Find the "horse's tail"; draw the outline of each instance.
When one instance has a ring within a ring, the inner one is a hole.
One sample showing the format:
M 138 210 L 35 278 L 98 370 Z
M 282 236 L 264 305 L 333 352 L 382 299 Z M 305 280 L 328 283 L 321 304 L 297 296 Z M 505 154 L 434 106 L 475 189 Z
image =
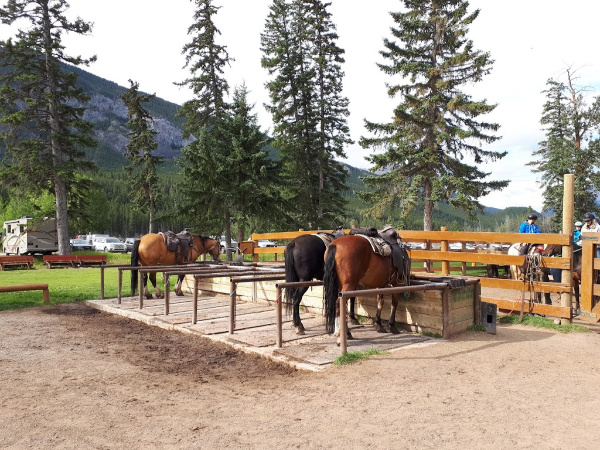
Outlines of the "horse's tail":
M 294 259 L 294 253 L 295 243 L 293 239 L 286 247 L 284 254 L 285 264 L 285 276 L 286 282 L 299 282 L 299 277 L 296 270 Z M 285 304 L 286 310 L 289 313 L 297 296 L 298 288 L 286 288 L 286 300 Z
M 330 335 L 335 331 L 336 302 L 338 301 L 339 290 L 335 259 L 336 253 L 336 246 L 333 244 L 328 247 L 327 253 L 325 258 L 323 287 L 324 293 L 324 308 L 326 323 L 326 330 Z
M 131 253 L 131 266 L 135 267 L 139 266 L 139 255 L 138 251 L 140 240 L 138 239 L 134 241 Z M 138 282 L 138 270 L 131 270 L 131 295 L 134 296 L 135 294 Z

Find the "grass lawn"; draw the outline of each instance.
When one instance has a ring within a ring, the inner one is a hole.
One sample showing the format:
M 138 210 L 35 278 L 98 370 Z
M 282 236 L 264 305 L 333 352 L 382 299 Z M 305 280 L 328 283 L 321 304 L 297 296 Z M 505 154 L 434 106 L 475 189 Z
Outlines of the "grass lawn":
M 30 270 L 16 267 L 9 267 L 0 272 L 0 285 L 4 286 L 13 285 L 36 284 L 45 283 L 49 285 L 50 303 L 55 304 L 96 299 L 100 299 L 100 268 L 96 266 L 88 267 L 74 268 L 67 266 L 57 266 L 51 269 L 45 268 L 41 256 L 36 256 L 34 268 Z M 23 291 L 25 292 L 0 293 L 0 310 L 15 309 L 43 305 L 42 291 Z M 118 292 L 118 270 L 107 268 L 105 272 L 105 298 L 117 297 Z M 107 253 L 107 264 L 119 264 L 126 265 L 130 264 L 130 255 Z M 123 295 L 129 295 L 129 273 L 125 271 L 123 282 Z M 82 252 L 88 254 L 95 254 L 95 252 Z M 162 277 L 158 276 L 158 280 L 162 281 Z

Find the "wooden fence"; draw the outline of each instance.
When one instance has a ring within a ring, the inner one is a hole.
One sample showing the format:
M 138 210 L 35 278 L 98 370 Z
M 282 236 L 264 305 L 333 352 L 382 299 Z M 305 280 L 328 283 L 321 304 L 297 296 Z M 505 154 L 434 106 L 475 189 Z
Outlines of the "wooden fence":
M 442 227 L 441 231 L 429 231 L 398 230 L 402 240 L 411 246 L 410 256 L 413 262 L 413 271 L 418 272 L 425 270 L 443 275 L 454 273 L 473 276 L 473 270 L 484 270 L 491 265 L 503 266 L 523 265 L 525 257 L 508 255 L 507 247 L 515 243 L 557 244 L 563 246 L 563 257 L 542 257 L 542 266 L 549 269 L 560 269 L 562 274 L 561 282 L 535 282 L 525 285 L 524 281 L 480 276 L 481 288 L 504 289 L 523 292 L 524 288 L 539 293 L 560 293 L 561 299 L 560 305 L 546 305 L 538 303 L 528 305 L 528 312 L 567 319 L 571 318 L 572 267 L 571 238 L 570 234 L 532 234 L 485 232 L 452 232 Z M 281 260 L 288 241 L 302 234 L 312 234 L 318 231 L 302 231 L 295 232 L 261 233 L 252 234 L 250 240 L 240 244 L 240 249 L 245 255 L 252 254 L 253 260 L 258 261 L 260 254 L 274 254 Z M 521 303 L 518 299 L 501 299 L 488 297 L 482 293 L 481 301 L 497 304 L 500 309 L 520 311 Z M 280 243 L 277 247 L 260 248 L 256 245 L 259 240 L 270 240 Z M 590 296 L 590 302 L 585 304 L 593 316 Z M 600 267 L 600 260 L 596 260 L 595 263 Z M 600 293 L 600 286 L 595 286 Z M 582 300 L 582 312 L 584 308 Z

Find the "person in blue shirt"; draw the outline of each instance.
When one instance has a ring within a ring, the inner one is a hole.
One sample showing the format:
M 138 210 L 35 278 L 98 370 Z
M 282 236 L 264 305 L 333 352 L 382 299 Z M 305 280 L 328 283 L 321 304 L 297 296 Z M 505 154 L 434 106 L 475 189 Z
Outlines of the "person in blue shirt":
M 580 220 L 574 223 L 575 229 L 573 235 L 573 243 L 577 245 L 580 245 L 580 239 L 581 231 L 583 224 Z
M 538 219 L 537 215 L 532 213 L 528 217 L 526 221 L 521 224 L 519 229 L 519 233 L 541 233 L 540 229 L 536 223 L 537 219 Z M 520 254 L 523 255 L 527 255 L 530 245 L 524 243 L 521 247 Z

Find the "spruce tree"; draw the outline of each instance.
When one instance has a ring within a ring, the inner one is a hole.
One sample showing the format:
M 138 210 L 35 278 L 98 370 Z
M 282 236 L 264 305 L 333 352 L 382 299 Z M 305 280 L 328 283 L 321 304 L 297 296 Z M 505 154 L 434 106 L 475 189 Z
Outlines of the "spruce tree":
M 218 176 L 227 169 L 224 165 L 230 151 L 226 129 L 228 107 L 226 100 L 229 86 L 224 76 L 224 70 L 231 60 L 225 47 L 217 43 L 217 38 L 220 32 L 216 27 L 213 19 L 219 8 L 214 6 L 211 0 L 195 0 L 196 10 L 193 23 L 188 29 L 188 33 L 193 39 L 183 47 L 183 52 L 186 56 L 186 65 L 191 72 L 191 77 L 177 84 L 189 87 L 194 94 L 194 98 L 184 103 L 178 115 L 186 120 L 184 127 L 184 138 L 196 138 L 182 150 L 182 156 L 178 162 L 182 171 L 182 179 L 181 190 L 183 197 L 180 207 L 181 214 L 187 218 L 190 225 L 205 233 L 220 234 L 224 229 L 229 248 L 231 237 L 231 218 L 223 200 L 226 195 L 226 180 Z
M 274 124 L 274 146 L 280 150 L 284 174 L 290 183 L 284 194 L 295 206 L 294 216 L 299 226 L 313 228 L 321 225 L 332 227 L 334 218 L 343 213 L 344 201 L 340 194 L 347 175 L 335 158 L 344 156 L 343 146 L 350 142 L 346 123 L 348 101 L 341 95 L 343 52 L 336 44 L 337 35 L 326 5 L 318 0 L 274 0 L 261 37 L 262 64 L 272 78 L 266 84 L 271 99 L 267 109 L 271 114 Z
M 375 123 L 365 119 L 365 126 L 372 136 L 360 138 L 362 148 L 382 151 L 366 157 L 373 164 L 371 171 L 383 174 L 365 178 L 365 184 L 371 189 L 362 197 L 373 205 L 367 213 L 379 219 L 397 208 L 405 218 L 420 201 L 424 204 L 424 230 L 432 230 L 432 212 L 435 202 L 445 201 L 471 212 L 482 207 L 477 198 L 508 185 L 508 181 L 483 181 L 489 174 L 467 163 L 463 158 L 470 157 L 477 164 L 502 158 L 507 153 L 485 150 L 479 145 L 492 143 L 500 138 L 491 134 L 499 129 L 497 124 L 477 121 L 477 117 L 495 109 L 484 100 L 477 101 L 460 89 L 465 85 L 478 82 L 490 71 L 493 62 L 489 54 L 474 49 L 472 41 L 467 38 L 468 28 L 478 16 L 479 9 L 469 14 L 467 0 L 403 0 L 405 12 L 391 13 L 395 24 L 391 39 L 384 39 L 384 50 L 379 53 L 388 62 L 377 65 L 386 74 L 395 78 L 388 86 L 388 96 L 401 99 L 388 123 Z
M 586 105 L 582 88 L 576 86 L 573 71 L 568 67 L 566 71 L 567 84 L 553 79 L 547 80 L 546 98 L 540 122 L 545 128 L 545 139 L 539 143 L 539 149 L 533 152 L 533 156 L 538 158 L 528 163 L 534 173 L 540 173 L 539 185 L 543 188 L 544 208 L 552 209 L 554 213 L 552 224 L 554 231 L 559 231 L 562 226 L 564 174 L 574 174 L 574 212 L 576 218 L 582 218 L 585 212 L 596 210 L 596 199 L 600 191 L 600 159 L 597 155 L 600 147 L 600 141 L 597 136 L 597 128 L 600 123 L 600 98 L 596 97 L 591 106 Z M 582 146 L 589 140 L 587 149 Z
M 232 222 L 237 225 L 237 238 L 238 242 L 244 241 L 246 231 L 253 225 L 263 230 L 272 228 L 275 223 L 280 227 L 285 218 L 285 207 L 280 195 L 281 185 L 279 164 L 272 160 L 265 150 L 268 142 L 265 133 L 260 130 L 256 116 L 253 112 L 254 105 L 250 104 L 248 98 L 248 91 L 245 85 L 235 89 L 233 97 L 230 119 L 227 127 L 231 144 L 231 151 L 225 162 L 228 170 L 222 174 L 223 178 L 231 181 L 227 185 L 227 201 L 226 205 L 230 213 Z M 265 205 L 269 205 L 270 210 L 268 216 L 264 212 Z
M 153 119 L 143 105 L 153 99 L 156 96 L 139 93 L 139 83 L 129 80 L 130 88 L 120 96 L 128 109 L 128 120 L 127 124 L 130 129 L 127 135 L 131 139 L 126 148 L 125 156 L 133 164 L 125 167 L 126 172 L 133 177 L 133 185 L 135 194 L 134 203 L 139 211 L 148 212 L 148 232 L 153 234 L 155 213 L 157 207 L 158 191 L 158 182 L 157 167 L 164 161 L 164 157 L 153 155 L 158 146 L 154 137 L 159 133 L 151 127 Z
M 4 69 L 0 76 L 0 107 L 2 115 L 0 121 L 4 128 L 2 136 L 7 148 L 7 154 L 3 162 L 2 183 L 12 183 L 15 191 L 22 190 L 32 192 L 51 192 L 55 198 L 59 254 L 70 254 L 68 207 L 77 191 L 87 187 L 87 181 L 78 175 L 83 171 L 95 168 L 93 164 L 85 160 L 84 148 L 98 145 L 93 138 L 93 127 L 91 123 L 83 120 L 84 104 L 88 99 L 76 84 L 77 74 L 65 70 L 63 63 L 79 66 L 94 61 L 95 57 L 88 59 L 68 56 L 62 43 L 63 33 L 71 32 L 85 35 L 91 31 L 91 25 L 78 18 L 71 22 L 65 17 L 69 6 L 65 0 L 9 0 L 0 10 L 1 23 L 10 25 L 17 21 L 28 23 L 29 27 L 18 31 L 14 39 L 0 42 L 0 63 Z

